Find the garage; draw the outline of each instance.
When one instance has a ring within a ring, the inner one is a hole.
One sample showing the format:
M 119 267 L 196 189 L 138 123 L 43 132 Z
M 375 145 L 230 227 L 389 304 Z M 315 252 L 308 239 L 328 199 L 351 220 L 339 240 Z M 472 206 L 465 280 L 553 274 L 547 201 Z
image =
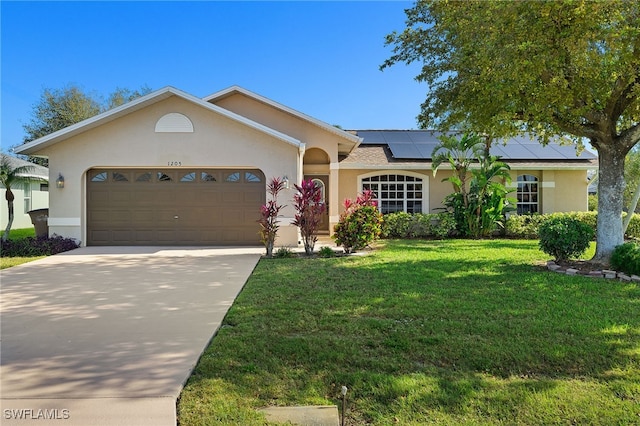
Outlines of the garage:
M 266 190 L 264 173 L 257 169 L 211 169 L 201 168 L 187 169 L 170 167 L 164 169 L 158 168 L 124 169 L 92 169 L 87 172 L 87 245 L 260 245 L 258 219 L 261 205 L 265 203 Z

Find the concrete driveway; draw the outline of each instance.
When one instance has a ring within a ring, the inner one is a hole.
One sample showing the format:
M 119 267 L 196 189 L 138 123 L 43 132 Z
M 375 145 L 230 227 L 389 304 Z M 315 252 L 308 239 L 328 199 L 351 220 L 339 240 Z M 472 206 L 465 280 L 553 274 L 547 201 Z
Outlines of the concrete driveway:
M 176 425 L 176 401 L 186 380 L 258 261 L 263 248 L 232 248 L 86 247 L 1 271 L 0 413 L 2 425 L 60 424 L 65 426 L 80 425 Z

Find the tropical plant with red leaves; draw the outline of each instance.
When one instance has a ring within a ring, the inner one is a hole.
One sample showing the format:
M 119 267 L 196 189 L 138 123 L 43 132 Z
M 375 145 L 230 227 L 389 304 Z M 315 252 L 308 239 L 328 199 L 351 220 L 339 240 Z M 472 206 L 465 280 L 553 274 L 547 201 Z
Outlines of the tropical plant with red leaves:
M 293 224 L 299 227 L 304 246 L 306 255 L 312 255 L 317 238 L 317 233 L 323 214 L 326 210 L 326 206 L 322 199 L 322 189 L 313 180 L 303 180 L 300 185 L 293 185 L 298 192 L 294 196 L 294 207 L 296 211 Z
M 261 240 L 264 244 L 266 249 L 266 255 L 270 257 L 273 255 L 273 250 L 279 227 L 278 217 L 280 212 L 285 206 L 277 203 L 278 194 L 285 188 L 285 182 L 280 178 L 275 176 L 267 185 L 267 191 L 271 198 L 265 204 L 261 206 L 261 216 L 258 222 L 260 224 L 261 228 L 260 232 Z

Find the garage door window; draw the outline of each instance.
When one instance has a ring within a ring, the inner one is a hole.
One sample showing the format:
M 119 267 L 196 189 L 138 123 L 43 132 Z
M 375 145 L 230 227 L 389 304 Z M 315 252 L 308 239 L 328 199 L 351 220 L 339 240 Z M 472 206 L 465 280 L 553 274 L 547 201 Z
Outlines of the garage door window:
M 181 177 L 180 182 L 195 182 L 196 180 L 196 174 L 195 172 L 192 172 L 185 174 Z
M 136 178 L 136 182 L 151 182 L 152 176 L 150 172 L 146 172 L 144 173 L 140 173 Z
M 239 172 L 235 172 L 226 175 L 225 180 L 227 182 L 240 182 L 240 174 Z
M 209 173 L 205 172 L 201 172 L 201 181 L 206 182 L 215 182 L 217 181 L 216 177 Z
M 107 172 L 99 172 L 95 174 L 94 175 L 91 179 L 92 182 L 106 182 L 107 180 L 108 175 Z
M 260 177 L 253 173 L 249 172 L 245 172 L 245 181 L 248 182 L 257 183 L 261 182 L 261 181 Z
M 162 172 L 157 172 L 157 178 L 159 182 L 168 182 L 172 181 L 172 178 L 168 175 Z
M 127 182 L 129 181 L 127 177 L 123 174 L 119 172 L 113 172 L 113 181 L 116 182 Z

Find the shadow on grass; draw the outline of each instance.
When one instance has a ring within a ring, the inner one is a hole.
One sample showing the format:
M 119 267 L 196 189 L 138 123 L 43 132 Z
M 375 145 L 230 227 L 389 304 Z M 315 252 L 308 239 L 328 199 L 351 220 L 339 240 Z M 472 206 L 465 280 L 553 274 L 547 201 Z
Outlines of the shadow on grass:
M 360 258 L 272 260 L 261 261 L 196 370 L 186 388 L 186 394 L 206 391 L 206 381 L 220 379 L 251 406 L 337 403 L 341 385 L 351 388 L 350 420 L 353 424 L 420 423 L 433 418 L 450 423 L 472 418 L 485 423 L 510 422 L 537 424 L 553 421 L 597 422 L 603 419 L 621 422 L 637 419 L 640 370 L 640 292 L 637 285 L 607 282 L 544 272 L 531 266 L 537 255 L 535 243 L 509 240 L 440 242 L 389 241 L 385 250 Z M 184 414 L 190 409 L 187 402 L 180 408 Z

